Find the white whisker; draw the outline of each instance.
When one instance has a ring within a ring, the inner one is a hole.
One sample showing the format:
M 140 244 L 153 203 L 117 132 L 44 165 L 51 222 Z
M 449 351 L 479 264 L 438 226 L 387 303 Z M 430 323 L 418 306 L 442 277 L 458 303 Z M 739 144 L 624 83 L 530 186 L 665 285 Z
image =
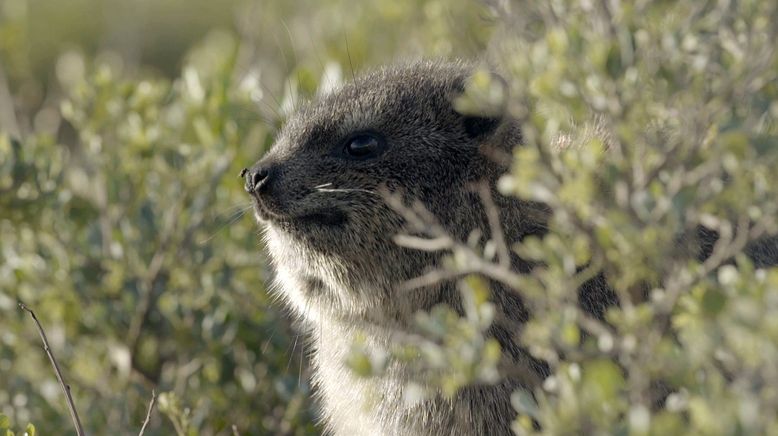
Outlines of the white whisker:
M 375 195 L 379 195 L 374 191 L 370 191 L 370 190 L 351 188 L 353 189 L 330 189 L 318 188 L 317 191 L 320 192 L 362 192 L 371 194 Z
M 231 226 L 240 220 L 248 210 L 252 209 L 253 205 L 249 204 L 249 205 L 236 210 L 228 220 L 222 224 L 211 234 L 206 238 L 198 242 L 199 245 L 203 245 L 207 243 L 211 240 L 221 231 L 227 227 Z

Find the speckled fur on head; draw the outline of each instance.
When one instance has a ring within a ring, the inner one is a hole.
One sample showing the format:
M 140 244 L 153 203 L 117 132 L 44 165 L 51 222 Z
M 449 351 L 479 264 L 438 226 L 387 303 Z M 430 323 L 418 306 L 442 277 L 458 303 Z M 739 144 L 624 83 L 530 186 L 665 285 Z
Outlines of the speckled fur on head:
M 403 230 L 403 221 L 377 193 L 381 188 L 402 193 L 406 198 L 420 200 L 454 237 L 464 241 L 473 230 L 480 229 L 488 236 L 488 223 L 480 198 L 471 188 L 472 183 L 485 180 L 492 185 L 505 168 L 486 157 L 484 150 L 489 147 L 513 148 L 519 141 L 518 129 L 511 120 L 468 117 L 455 111 L 451 100 L 461 93 L 473 66 L 463 63 L 422 62 L 377 70 L 298 110 L 286 123 L 275 145 L 247 176 L 263 171 L 251 191 L 261 184 L 264 194 L 255 196 L 256 210 L 276 273 L 275 289 L 311 331 L 315 389 L 321 400 L 325 429 L 336 434 L 420 435 L 425 434 L 510 434 L 510 423 L 516 415 L 508 398 L 516 386 L 541 379 L 546 369 L 513 342 L 528 314 L 516 293 L 495 284 L 492 297 L 501 313 L 491 331 L 503 347 L 504 355 L 526 367 L 526 377 L 464 389 L 451 400 L 437 396 L 413 406 L 403 401 L 407 369 L 400 363 L 391 364 L 386 376 L 369 379 L 356 378 L 344 364 L 357 330 L 366 334 L 369 349 L 387 348 L 393 332 L 409 328 L 411 315 L 443 302 L 460 308 L 459 294 L 453 281 L 410 291 L 398 289 L 407 281 L 422 275 L 438 265 L 440 254 L 402 248 L 392 238 Z M 545 228 L 536 218 L 541 208 L 493 193 L 509 242 Z M 338 155 L 346 139 L 359 132 L 370 132 L 384 139 L 386 147 L 376 159 L 350 160 Z M 516 268 L 527 269 L 520 259 L 514 259 Z
M 308 277 L 328 287 L 325 291 L 306 292 L 303 301 L 295 301 L 299 314 L 318 315 L 308 312 L 327 312 L 327 316 L 342 318 L 353 316 L 384 317 L 398 299 L 395 290 L 397 283 L 419 276 L 434 264 L 435 259 L 427 254 L 398 247 L 391 238 L 401 230 L 402 220 L 386 206 L 378 191 L 382 188 L 403 192 L 409 198 L 419 199 L 459 237 L 481 226 L 483 217 L 473 193 L 466 188 L 468 184 L 484 178 L 495 178 L 502 170 L 490 162 L 479 150 L 487 139 L 479 131 L 474 138 L 465 128 L 466 117 L 454 111 L 451 101 L 461 90 L 470 68 L 464 64 L 417 63 L 410 66 L 383 69 L 367 75 L 316 102 L 303 107 L 289 119 L 272 150 L 262 159 L 262 165 L 277 168 L 270 194 L 259 208 L 268 220 L 264 224 L 275 262 L 288 262 L 286 253 L 299 260 L 290 266 L 306 270 Z M 358 162 L 332 156 L 343 141 L 355 132 L 375 132 L 384 136 L 389 147 L 380 158 Z M 295 216 L 313 213 L 312 220 L 282 220 L 282 216 Z M 324 216 L 336 221 L 340 225 L 317 225 Z M 403 316 L 408 308 L 396 308 Z

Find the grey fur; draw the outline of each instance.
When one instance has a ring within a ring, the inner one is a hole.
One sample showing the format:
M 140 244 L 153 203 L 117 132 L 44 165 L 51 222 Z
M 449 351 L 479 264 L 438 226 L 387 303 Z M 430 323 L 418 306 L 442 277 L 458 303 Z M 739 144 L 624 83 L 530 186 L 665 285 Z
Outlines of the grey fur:
M 443 303 L 461 307 L 454 282 L 405 292 L 396 289 L 406 281 L 424 274 L 438 262 L 439 255 L 398 247 L 391 238 L 403 229 L 403 222 L 378 193 L 382 186 L 423 202 L 454 236 L 464 240 L 473 229 L 489 229 L 479 197 L 467 185 L 485 179 L 492 182 L 506 169 L 484 156 L 485 147 L 511 147 L 518 142 L 518 132 L 512 123 L 494 124 L 491 120 L 465 117 L 454 110 L 451 99 L 460 93 L 472 67 L 463 63 L 424 62 L 378 70 L 299 110 L 286 123 L 275 145 L 254 168 L 272 168 L 268 191 L 257 204 L 257 212 L 276 272 L 275 288 L 310 331 L 315 389 L 322 403 L 325 429 L 336 434 L 434 435 L 443 434 L 510 434 L 510 424 L 515 415 L 508 396 L 522 381 L 508 380 L 493 386 L 474 386 L 461 391 L 452 401 L 437 397 L 410 407 L 402 401 L 407 369 L 395 363 L 383 378 L 359 380 L 343 365 L 357 331 L 367 332 L 368 345 L 374 349 L 388 347 L 392 333 L 408 328 L 412 313 Z M 496 286 L 493 297 L 503 313 L 492 332 L 501 342 L 505 352 L 527 368 L 523 381 L 537 381 L 544 370 L 543 364 L 532 359 L 511 340 L 528 315 L 517 294 Z M 495 195 L 509 241 L 539 231 L 537 220 L 527 218 L 543 213 L 542 207 Z M 355 162 L 332 155 L 345 138 L 358 131 L 377 131 L 385 137 L 389 147 L 378 159 Z
M 356 332 L 366 332 L 367 346 L 375 350 L 386 349 L 394 332 L 407 330 L 414 311 L 428 309 L 440 303 L 461 307 L 455 284 L 450 282 L 411 291 L 399 291 L 400 285 L 427 272 L 440 261 L 438 254 L 400 248 L 391 238 L 403 229 L 403 220 L 387 206 L 378 191 L 382 187 L 422 201 L 454 237 L 464 241 L 475 228 L 488 233 L 489 225 L 479 197 L 468 186 L 478 181 L 494 182 L 506 169 L 485 155 L 490 148 L 508 151 L 521 142 L 518 128 L 513 121 L 469 118 L 453 110 L 452 98 L 461 92 L 472 67 L 463 63 L 420 62 L 409 65 L 385 68 L 366 75 L 318 101 L 299 109 L 286 123 L 274 147 L 248 173 L 249 178 L 259 170 L 268 171 L 263 194 L 254 195 L 256 210 L 276 273 L 275 290 L 301 320 L 310 335 L 315 390 L 322 403 L 322 417 L 326 431 L 341 435 L 508 435 L 515 414 L 508 397 L 519 386 L 534 385 L 548 373 L 545 364 L 532 358 L 514 342 L 529 314 L 516 293 L 493 282 L 492 297 L 500 313 L 490 332 L 501 343 L 503 354 L 522 370 L 519 376 L 495 384 L 465 388 L 449 401 L 438 395 L 413 406 L 402 401 L 408 369 L 398 362 L 388 368 L 386 376 L 369 379 L 356 378 L 344 364 Z M 501 196 L 493 194 L 508 241 L 516 241 L 528 235 L 544 233 L 545 207 Z M 361 161 L 344 159 L 337 155 L 346 137 L 360 131 L 380 132 L 389 146 L 377 159 Z M 581 306 L 598 317 L 616 299 L 600 275 L 579 290 Z M 527 272 L 532 266 L 513 257 L 513 268 Z

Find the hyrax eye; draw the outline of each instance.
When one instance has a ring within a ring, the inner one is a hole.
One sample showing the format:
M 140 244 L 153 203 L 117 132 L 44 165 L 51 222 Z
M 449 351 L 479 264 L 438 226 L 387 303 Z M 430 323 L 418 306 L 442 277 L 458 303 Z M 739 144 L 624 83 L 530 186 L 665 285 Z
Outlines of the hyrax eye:
M 368 133 L 362 133 L 351 137 L 351 138 L 346 141 L 343 151 L 347 157 L 355 159 L 367 159 L 376 157 L 383 151 L 385 143 L 383 139 L 376 134 Z

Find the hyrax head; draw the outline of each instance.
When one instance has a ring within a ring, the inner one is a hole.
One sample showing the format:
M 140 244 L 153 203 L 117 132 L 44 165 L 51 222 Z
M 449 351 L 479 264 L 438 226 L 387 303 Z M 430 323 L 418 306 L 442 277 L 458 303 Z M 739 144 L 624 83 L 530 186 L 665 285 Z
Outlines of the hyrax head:
M 482 146 L 492 138 L 500 125 L 499 119 L 461 115 L 454 108 L 453 100 L 461 94 L 472 68 L 459 64 L 417 63 L 377 71 L 360 78 L 329 95 L 298 110 L 287 122 L 271 150 L 244 174 L 276 270 L 282 293 L 303 316 L 318 318 L 323 311 L 334 316 L 363 315 L 407 310 L 399 306 L 432 304 L 436 301 L 407 301 L 396 288 L 405 281 L 424 273 L 436 260 L 432 255 L 398 247 L 392 238 L 402 230 L 403 219 L 386 204 L 382 191 L 402 192 L 406 199 L 418 199 L 453 232 L 466 234 L 481 224 L 480 207 L 468 185 L 483 178 L 493 179 L 499 170 L 482 152 Z

